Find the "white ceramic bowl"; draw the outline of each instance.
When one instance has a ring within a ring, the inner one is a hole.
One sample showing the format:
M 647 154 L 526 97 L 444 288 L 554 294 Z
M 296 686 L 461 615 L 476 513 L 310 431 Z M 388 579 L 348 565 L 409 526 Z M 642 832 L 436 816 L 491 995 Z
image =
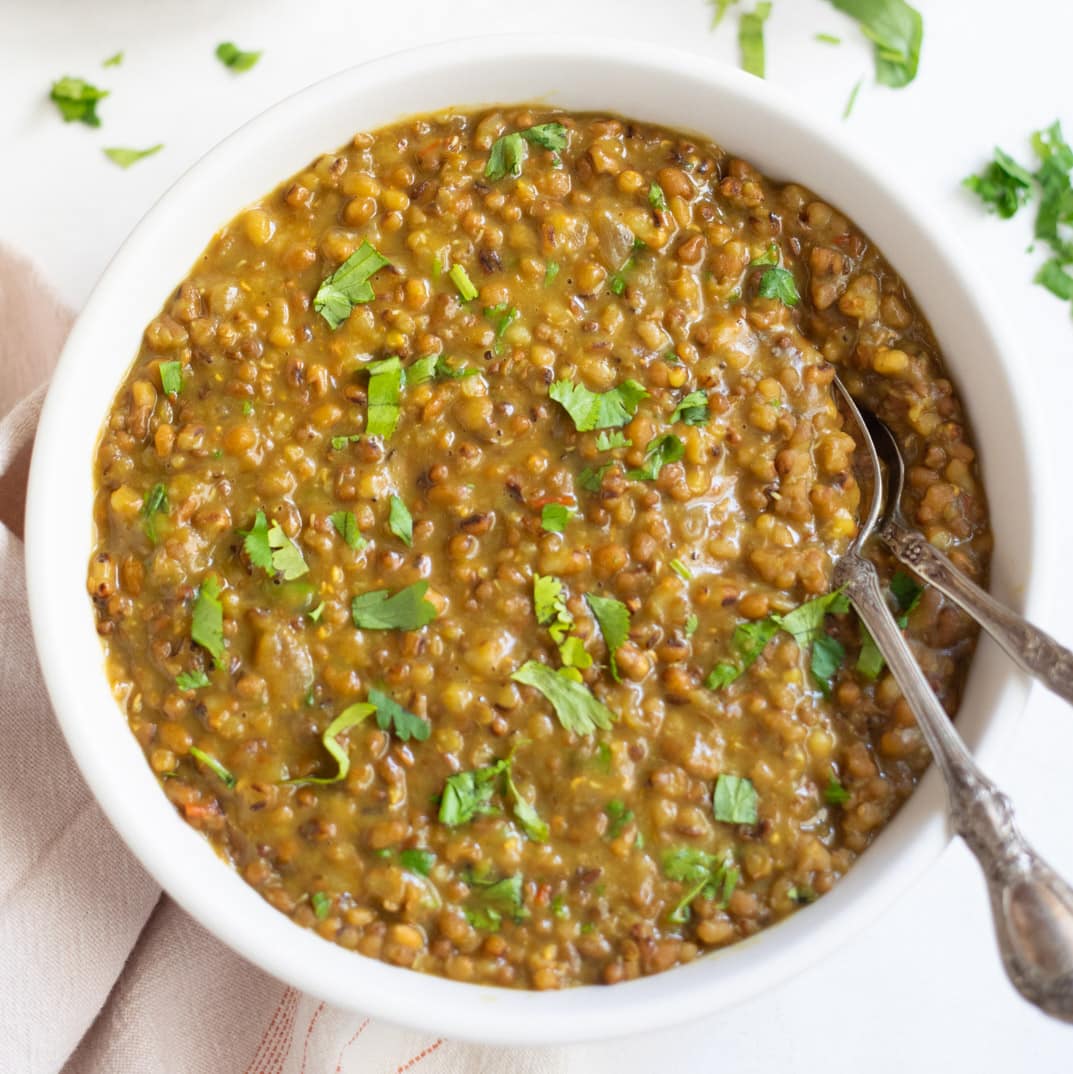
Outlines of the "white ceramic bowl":
M 809 118 L 805 108 L 761 81 L 693 55 L 633 43 L 509 37 L 455 42 L 402 53 L 338 74 L 277 105 L 231 136 L 191 169 L 154 207 L 115 256 L 70 335 L 44 408 L 33 458 L 27 521 L 28 580 L 33 625 L 45 680 L 71 750 L 108 817 L 147 869 L 188 912 L 242 955 L 288 983 L 337 1005 L 455 1037 L 497 1043 L 552 1043 L 627 1034 L 700 1016 L 771 987 L 826 953 L 879 913 L 939 855 L 949 839 L 942 788 L 934 771 L 847 877 L 819 903 L 745 942 L 667 973 L 625 984 L 552 993 L 528 993 L 455 983 L 393 967 L 344 950 L 293 924 L 242 881 L 176 813 L 162 793 L 109 690 L 84 579 L 91 548 L 92 464 L 100 426 L 148 323 L 214 233 L 245 205 L 320 154 L 346 142 L 353 133 L 452 104 L 540 100 L 577 109 L 605 110 L 703 133 L 772 174 L 806 183 L 858 221 L 905 277 L 936 333 L 974 424 L 993 506 L 995 595 L 1029 615 L 1041 612 L 1045 533 L 1042 458 L 1013 366 L 1015 351 L 979 301 L 969 262 L 886 173 L 859 160 L 843 137 Z M 958 726 L 985 767 L 1023 706 L 1027 682 L 984 640 L 974 662 Z

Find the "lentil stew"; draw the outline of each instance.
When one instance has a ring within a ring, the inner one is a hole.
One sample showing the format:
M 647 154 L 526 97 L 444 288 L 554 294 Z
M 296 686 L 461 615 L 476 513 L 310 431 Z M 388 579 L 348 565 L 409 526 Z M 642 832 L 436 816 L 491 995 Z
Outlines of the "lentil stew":
M 928 751 L 895 683 L 829 577 L 858 526 L 855 441 L 830 392 L 834 372 L 899 434 L 909 464 L 904 511 L 975 580 L 985 581 L 990 550 L 987 509 L 965 416 L 929 328 L 897 274 L 854 223 L 800 185 L 773 181 L 709 141 L 619 117 L 522 106 L 438 113 L 378 130 L 318 159 L 222 229 L 152 323 L 104 426 L 97 456 L 96 544 L 87 575 L 113 691 L 169 800 L 276 909 L 347 949 L 456 980 L 538 989 L 623 980 L 664 970 L 774 924 L 833 888 L 909 795 L 928 763 Z M 952 716 L 976 640 L 971 620 L 873 551 L 914 653 Z

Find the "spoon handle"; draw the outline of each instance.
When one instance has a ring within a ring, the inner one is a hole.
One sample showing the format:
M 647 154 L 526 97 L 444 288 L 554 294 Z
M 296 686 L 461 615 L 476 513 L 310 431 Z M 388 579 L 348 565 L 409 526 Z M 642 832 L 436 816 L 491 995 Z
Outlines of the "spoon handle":
M 853 552 L 839 560 L 834 583 L 841 585 L 879 648 L 913 713 L 946 782 L 953 826 L 976 856 L 987 881 L 999 948 L 1008 977 L 1024 998 L 1054 1017 L 1073 1024 L 1073 890 L 1027 843 L 1014 824 L 1012 805 L 1004 793 L 978 768 L 914 658 L 884 600 L 874 566 Z
M 895 517 L 882 523 L 877 532 L 899 560 L 909 566 L 922 578 L 954 601 L 983 627 L 1020 667 L 1034 676 L 1061 698 L 1073 705 L 1073 653 L 1047 634 L 1002 605 L 955 567 L 945 555 L 933 546 L 919 533 L 908 528 Z

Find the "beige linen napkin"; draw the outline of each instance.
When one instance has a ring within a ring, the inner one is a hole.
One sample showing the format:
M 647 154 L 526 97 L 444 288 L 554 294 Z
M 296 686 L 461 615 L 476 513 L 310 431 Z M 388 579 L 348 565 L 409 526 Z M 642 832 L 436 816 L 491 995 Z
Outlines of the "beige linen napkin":
M 124 846 L 94 802 L 69 755 L 48 703 L 32 646 L 26 606 L 21 520 L 26 458 L 44 390 L 38 389 L 12 408 L 15 399 L 48 376 L 71 318 L 25 264 L 0 250 L 0 417 L 0 495 L 0 832 L 0 1072 L 7 1074 L 353 1074 L 398 1074 L 420 1066 L 419 1074 L 556 1074 L 566 1068 L 566 1053 L 544 1049 L 510 1051 L 462 1045 L 410 1032 L 329 1007 L 267 976 L 218 942 L 164 896 Z

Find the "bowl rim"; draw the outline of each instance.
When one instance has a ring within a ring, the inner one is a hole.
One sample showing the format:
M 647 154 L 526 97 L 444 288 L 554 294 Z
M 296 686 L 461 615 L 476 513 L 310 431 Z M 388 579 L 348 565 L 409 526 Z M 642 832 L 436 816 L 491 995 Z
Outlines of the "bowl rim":
M 497 63 L 545 61 L 554 65 L 590 61 L 696 84 L 791 128 L 838 160 L 929 239 L 938 270 L 948 272 L 987 334 L 1022 443 L 1027 497 L 1033 508 L 1020 603 L 1025 613 L 1039 619 L 1046 608 L 1046 585 L 1053 554 L 1051 511 L 1044 489 L 1048 463 L 1031 415 L 1027 382 L 1013 375 L 1014 338 L 968 283 L 953 253 L 957 246 L 931 208 L 911 200 L 839 130 L 802 110 L 787 92 L 695 53 L 631 40 L 510 34 L 463 38 L 402 50 L 329 76 L 265 109 L 203 155 L 158 200 L 122 244 L 90 296 L 65 345 L 43 408 L 32 460 L 26 515 L 26 570 L 31 619 L 41 668 L 59 723 L 82 773 L 110 822 L 157 882 L 195 919 L 248 960 L 294 987 L 342 1007 L 419 1029 L 492 1044 L 553 1044 L 620 1036 L 680 1023 L 745 1000 L 822 958 L 886 909 L 940 854 L 951 840 L 938 774 L 932 768 L 889 827 L 833 891 L 805 914 L 800 913 L 748 940 L 669 972 L 617 985 L 544 993 L 488 988 L 419 974 L 342 950 L 271 908 L 177 816 L 165 832 L 154 827 L 158 819 L 132 809 L 115 774 L 116 759 L 99 745 L 92 723 L 81 718 L 81 688 L 68 673 L 65 615 L 86 592 L 58 594 L 50 576 L 56 545 L 48 530 L 61 518 L 54 482 L 71 463 L 60 456 L 68 410 L 77 404 L 74 369 L 109 331 L 109 317 L 120 307 L 123 279 L 136 271 L 155 238 L 174 230 L 175 208 L 198 200 L 198 186 L 229 161 L 241 160 L 271 133 L 275 138 L 311 112 L 366 86 L 435 69 L 442 72 L 487 62 L 490 49 Z M 1011 667 L 1002 680 L 1001 695 L 972 752 L 982 764 L 994 758 L 1027 698 L 1029 679 Z M 898 874 L 867 863 L 899 830 Z M 976 654 L 978 664 L 992 647 L 984 640 Z M 874 883 L 879 868 L 886 883 Z

